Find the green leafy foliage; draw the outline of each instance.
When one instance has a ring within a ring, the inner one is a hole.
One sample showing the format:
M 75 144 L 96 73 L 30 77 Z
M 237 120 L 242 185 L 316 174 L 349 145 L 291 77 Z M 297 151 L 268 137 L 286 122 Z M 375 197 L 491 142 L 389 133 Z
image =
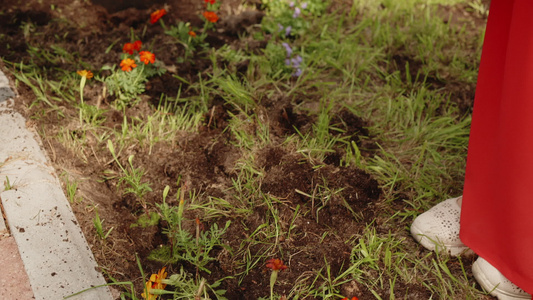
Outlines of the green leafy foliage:
M 186 23 L 181 21 L 175 25 L 171 25 L 169 29 L 164 33 L 175 38 L 175 40 L 185 48 L 185 57 L 177 56 L 177 62 L 180 63 L 184 62 L 200 49 L 205 49 L 209 46 L 205 41 L 206 36 L 207 38 L 207 33 L 204 31 L 200 33 L 197 29 L 191 27 L 190 23 Z
M 179 261 L 185 261 L 190 263 L 199 269 L 208 273 L 212 272 L 204 266 L 216 259 L 211 256 L 211 251 L 218 247 L 226 247 L 221 241 L 222 235 L 226 232 L 232 221 L 227 221 L 222 229 L 215 223 L 212 224 L 209 230 L 203 231 L 200 228 L 200 222 L 196 218 L 196 234 L 194 235 L 182 227 L 182 223 L 187 220 L 183 217 L 184 209 L 184 201 L 182 197 L 177 207 L 168 205 L 165 200 L 162 204 L 156 204 L 159 210 L 162 218 L 168 225 L 163 229 L 163 233 L 167 235 L 172 245 L 165 245 L 155 250 L 150 254 L 149 258 L 158 261 L 165 263 L 175 263 Z M 164 193 L 164 200 L 168 193 L 168 186 Z
M 125 71 L 118 69 L 116 65 L 103 67 L 101 71 L 111 71 L 110 75 L 105 77 L 99 76 L 95 76 L 95 79 L 101 81 L 105 84 L 110 95 L 115 96 L 117 101 L 116 104 L 117 108 L 121 108 L 137 104 L 140 100 L 139 95 L 145 92 L 145 86 L 149 79 L 154 76 L 159 76 L 165 73 L 166 70 L 156 65 L 150 64 L 147 65 L 135 59 L 137 66 L 130 71 Z

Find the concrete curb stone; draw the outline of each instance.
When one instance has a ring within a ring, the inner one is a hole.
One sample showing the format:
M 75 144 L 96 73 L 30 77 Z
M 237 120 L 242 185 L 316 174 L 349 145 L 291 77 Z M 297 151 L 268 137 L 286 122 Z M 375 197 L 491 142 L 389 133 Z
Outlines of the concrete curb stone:
M 9 85 L 9 81 L 5 75 L 0 69 L 0 102 L 2 102 L 8 99 L 13 98 L 15 97 L 15 93 L 12 90 Z
M 89 288 L 107 283 L 97 269 L 96 261 L 78 224 L 53 168 L 41 148 L 40 137 L 26 128 L 26 120 L 12 108 L 15 94 L 9 87 L 9 82 L 0 69 L 0 182 L 4 182 L 8 177 L 10 186 L 0 186 L 1 208 L 6 217 L 7 227 L 18 248 L 35 299 L 49 300 L 60 299 Z M 113 299 L 108 287 L 99 287 L 68 299 L 107 300 Z M 0 224 L 0 231 L 6 232 L 6 226 Z M 17 263 L 14 258 L 11 263 Z M 6 251 L 3 247 L 0 251 Z

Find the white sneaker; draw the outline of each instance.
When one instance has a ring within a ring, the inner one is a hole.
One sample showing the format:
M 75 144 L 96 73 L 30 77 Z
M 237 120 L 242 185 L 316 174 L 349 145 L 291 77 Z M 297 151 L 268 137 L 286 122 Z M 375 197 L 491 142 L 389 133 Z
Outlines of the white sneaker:
M 490 295 L 497 297 L 500 300 L 530 299 L 531 299 L 531 295 L 525 292 L 506 278 L 494 267 L 480 256 L 474 263 L 472 267 L 472 271 L 475 278 L 482 288 L 490 293 Z
M 475 254 L 472 250 L 462 243 L 459 237 L 460 219 L 460 214 L 461 208 L 458 202 L 462 197 L 448 199 L 436 205 L 416 218 L 411 227 L 411 233 L 415 240 L 427 249 L 434 251 L 444 251 L 450 255 L 457 256 L 461 254 L 466 255 L 471 255 Z

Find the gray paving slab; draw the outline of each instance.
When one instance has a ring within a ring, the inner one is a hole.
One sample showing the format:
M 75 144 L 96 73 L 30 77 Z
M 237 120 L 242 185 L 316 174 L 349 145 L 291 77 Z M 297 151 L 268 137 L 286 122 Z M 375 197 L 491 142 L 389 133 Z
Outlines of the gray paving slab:
M 39 137 L 25 127 L 26 120 L 18 113 L 12 109 L 13 98 L 0 103 L 0 183 L 9 177 L 10 187 L 0 186 L 0 198 L 10 232 L 15 240 L 35 298 L 41 300 L 60 299 L 94 286 L 105 284 L 104 278 L 97 270 L 97 264 L 64 194 L 54 169 L 48 162 L 47 157 L 41 149 Z M 70 298 L 77 300 L 83 299 L 92 300 L 100 299 L 109 300 L 113 299 L 108 287 L 100 287 Z

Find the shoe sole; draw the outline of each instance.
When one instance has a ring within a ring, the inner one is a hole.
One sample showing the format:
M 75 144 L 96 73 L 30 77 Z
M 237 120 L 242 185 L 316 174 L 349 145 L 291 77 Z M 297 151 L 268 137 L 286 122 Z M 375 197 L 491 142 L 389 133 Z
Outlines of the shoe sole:
M 441 253 L 445 253 L 452 256 L 461 256 L 459 255 L 468 256 L 472 256 L 475 254 L 469 247 L 465 246 L 448 245 L 432 240 L 424 234 L 422 230 L 418 228 L 414 223 L 411 227 L 411 233 L 415 240 L 419 243 L 425 248 L 429 250 L 434 251 Z
M 508 300 L 527 299 L 531 299 L 531 295 L 519 295 L 508 292 L 500 289 L 496 286 L 496 287 L 489 281 L 484 272 L 479 265 L 477 261 L 475 261 L 472 266 L 472 271 L 474 276 L 476 280 L 479 284 L 484 290 L 489 292 L 489 294 L 496 297 L 500 300 Z

